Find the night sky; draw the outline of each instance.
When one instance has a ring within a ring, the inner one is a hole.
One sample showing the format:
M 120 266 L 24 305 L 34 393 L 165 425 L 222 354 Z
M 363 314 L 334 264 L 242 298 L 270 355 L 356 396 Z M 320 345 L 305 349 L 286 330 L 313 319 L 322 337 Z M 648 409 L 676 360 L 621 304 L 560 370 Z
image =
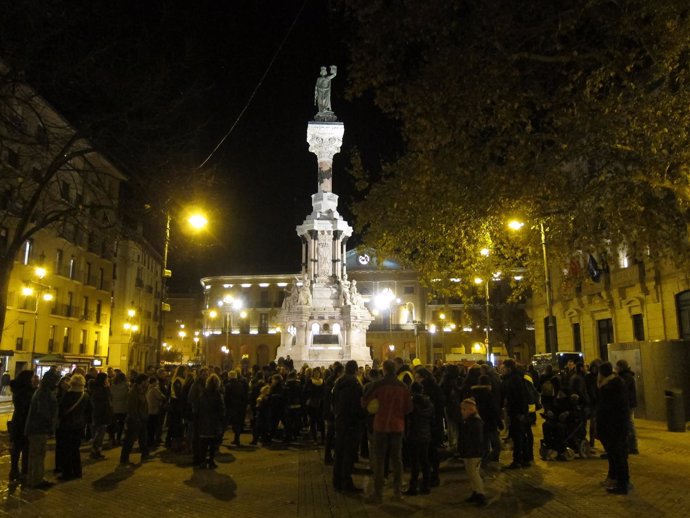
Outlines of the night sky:
M 235 129 L 206 165 L 217 170 L 218 182 L 214 190 L 214 214 L 220 214 L 221 221 L 211 221 L 210 235 L 196 240 L 197 246 L 177 238 L 173 227 L 169 265 L 173 271 L 171 291 L 199 290 L 199 278 L 206 275 L 298 272 L 301 248 L 295 229 L 311 211 L 310 196 L 317 190 L 317 163 L 306 142 L 306 126 L 317 111 L 313 104 L 314 85 L 321 65 L 338 65 L 338 75 L 332 83 L 332 106 L 339 120 L 345 123 L 344 144 L 334 161 L 334 192 L 340 195 L 339 212 L 353 225 L 350 203 L 357 195 L 347 171 L 349 151 L 356 145 L 364 155 L 365 165 L 376 169 L 380 159 L 389 158 L 399 145 L 392 123 L 384 118 L 367 99 L 347 101 L 347 29 L 341 14 L 324 0 L 259 0 L 226 2 L 205 0 L 192 2 L 123 2 L 111 3 L 85 2 L 82 7 L 92 9 L 95 28 L 82 31 L 75 27 L 76 40 L 67 42 L 84 54 L 110 31 L 109 51 L 118 58 L 138 60 L 131 52 L 133 38 L 147 37 L 126 25 L 137 18 L 164 35 L 156 46 L 147 47 L 147 54 L 160 54 L 182 84 L 193 80 L 202 93 L 186 108 L 185 119 L 191 127 L 170 128 L 185 137 L 188 162 L 200 165 L 238 118 L 293 23 L 293 29 Z M 41 92 L 68 116 L 79 110 L 85 96 L 65 96 L 59 87 Z M 82 86 L 95 101 L 106 104 L 113 92 L 90 90 L 88 81 Z M 129 156 L 117 156 L 125 165 L 139 160 L 134 149 Z M 186 199 L 185 191 L 176 193 L 176 203 L 183 207 Z M 76 23 L 89 24 L 89 16 L 81 13 Z M 192 168 L 187 180 L 193 186 L 197 172 Z M 95 67 L 105 68 L 105 64 L 96 62 Z M 173 95 L 177 85 L 169 85 Z

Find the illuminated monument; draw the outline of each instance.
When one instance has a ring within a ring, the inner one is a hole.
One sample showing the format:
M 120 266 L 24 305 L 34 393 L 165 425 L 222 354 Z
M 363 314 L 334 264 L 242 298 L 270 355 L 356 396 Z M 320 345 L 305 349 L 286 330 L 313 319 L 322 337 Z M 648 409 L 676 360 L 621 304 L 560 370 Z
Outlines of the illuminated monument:
M 310 152 L 316 154 L 318 166 L 318 191 L 311 196 L 313 210 L 296 229 L 302 243 L 301 274 L 289 288 L 278 318 L 281 325 L 281 344 L 277 351 L 277 357 L 290 357 L 298 369 L 306 362 L 310 367 L 330 365 L 335 361 L 357 360 L 360 365 L 371 364 L 371 354 L 366 342 L 366 333 L 372 317 L 356 287 L 356 281 L 348 281 L 345 264 L 346 243 L 353 230 L 337 211 L 338 196 L 332 192 L 333 156 L 340 151 L 345 125 L 338 121 L 330 106 L 330 84 L 338 69 L 332 65 L 328 76 L 323 66 L 315 88 L 315 102 L 319 110 L 312 121 L 308 122 L 307 137 Z

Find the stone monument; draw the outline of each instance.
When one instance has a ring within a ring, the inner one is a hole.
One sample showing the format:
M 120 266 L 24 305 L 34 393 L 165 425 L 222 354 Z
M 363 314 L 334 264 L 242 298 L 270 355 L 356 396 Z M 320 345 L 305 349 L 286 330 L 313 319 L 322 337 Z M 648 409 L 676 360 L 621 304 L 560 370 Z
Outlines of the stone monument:
M 331 65 L 329 76 L 323 66 L 315 88 L 315 103 L 319 110 L 307 128 L 307 139 L 309 150 L 316 155 L 318 167 L 318 190 L 311 196 L 313 211 L 296 230 L 302 244 L 301 273 L 286 290 L 286 296 L 278 316 L 281 326 L 281 342 L 276 357 L 290 357 L 298 370 L 305 362 L 311 367 L 329 365 L 336 361 L 356 360 L 360 365 L 371 364 L 371 354 L 366 342 L 366 332 L 373 318 L 356 288 L 356 281 L 348 281 L 345 263 L 346 243 L 353 230 L 337 211 L 338 196 L 332 192 L 333 158 L 340 150 L 344 133 L 344 123 L 338 122 L 330 104 L 331 81 L 336 75 L 337 68 Z

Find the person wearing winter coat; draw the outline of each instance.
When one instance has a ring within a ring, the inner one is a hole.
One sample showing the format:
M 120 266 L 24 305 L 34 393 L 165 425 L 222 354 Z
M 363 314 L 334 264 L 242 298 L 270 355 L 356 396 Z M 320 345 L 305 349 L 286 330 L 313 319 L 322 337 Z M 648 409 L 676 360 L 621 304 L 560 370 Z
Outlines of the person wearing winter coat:
M 129 392 L 126 423 L 126 428 L 120 458 L 120 466 L 130 466 L 129 457 L 135 441 L 138 441 L 142 461 L 149 459 L 149 453 L 147 432 L 148 410 L 146 394 L 149 377 L 145 374 L 138 374 L 134 380 Z
M 478 380 L 478 384 L 471 387 L 471 396 L 476 402 L 478 412 L 482 419 L 483 425 L 484 449 L 482 464 L 485 465 L 489 462 L 498 462 L 500 457 L 501 445 L 499 430 L 503 430 L 503 424 L 500 413 L 500 408 L 496 405 L 496 401 L 492 393 L 492 389 L 490 378 L 486 375 L 481 375 Z
M 320 436 L 322 444 L 325 439 L 325 425 L 323 417 L 324 383 L 320 367 L 313 368 L 313 370 L 310 378 L 306 381 L 304 389 L 304 396 L 311 437 L 314 443 L 317 443 L 317 436 Z
M 244 378 L 240 378 L 237 372 L 233 370 L 228 373 L 228 378 L 225 387 L 225 403 L 226 407 L 227 423 L 232 429 L 234 436 L 232 444 L 239 447 L 241 434 L 244 429 L 248 403 L 248 386 Z
M 70 380 L 70 390 L 62 398 L 59 403 L 59 422 L 56 435 L 56 456 L 59 450 L 61 462 L 59 466 L 62 472 L 59 478 L 63 481 L 67 481 L 83 477 L 80 452 L 80 447 L 87 420 L 86 415 L 87 408 L 91 406 L 88 394 L 85 391 L 85 378 L 80 374 L 73 374 Z
M 148 410 L 147 423 L 147 435 L 149 448 L 155 449 L 161 443 L 161 438 L 159 434 L 160 426 L 159 426 L 162 415 L 161 410 L 165 400 L 165 397 L 160 389 L 160 384 L 158 378 L 149 376 L 146 398 Z
M 217 449 L 222 441 L 225 425 L 226 410 L 221 385 L 220 378 L 214 373 L 208 376 L 204 389 L 200 395 L 198 405 L 198 415 L 197 419 L 198 429 L 201 451 L 201 462 L 197 464 L 197 467 L 215 469 L 217 466 L 214 460 Z
M 183 388 L 187 371 L 187 367 L 183 365 L 179 365 L 175 370 L 170 388 L 170 403 L 168 409 L 168 430 L 165 443 L 166 448 L 181 449 L 185 437 L 183 421 L 185 403 L 182 393 Z
M 635 375 L 631 370 L 626 360 L 621 359 L 616 362 L 616 370 L 618 374 L 625 383 L 628 397 L 629 419 L 628 452 L 631 454 L 639 454 L 637 436 L 634 421 L 634 410 L 637 405 L 637 399 Z
M 38 389 L 33 393 L 26 421 L 25 430 L 29 445 L 29 456 L 26 486 L 30 488 L 46 489 L 54 485 L 44 479 L 46 447 L 48 437 L 55 434 L 58 416 L 58 405 L 56 395 L 57 384 L 60 380 L 60 376 L 55 368 L 51 368 L 43 376 Z
M 605 362 L 599 366 L 599 400 L 597 410 L 597 430 L 601 441 L 606 451 L 609 468 L 605 486 L 607 491 L 616 494 L 628 494 L 629 485 L 628 446 L 627 444 L 629 431 L 629 399 L 625 382 L 621 377 L 614 373 L 611 363 Z
M 111 442 L 113 446 L 119 446 L 122 440 L 127 414 L 129 395 L 129 386 L 125 374 L 118 369 L 115 373 L 112 386 L 110 388 L 111 399 L 112 403 L 113 421 L 110 434 Z
M 32 383 L 34 372 L 33 370 L 27 370 L 19 373 L 15 379 L 9 382 L 12 395 L 12 401 L 14 410 L 11 420 L 11 426 L 9 431 L 11 466 L 9 480 L 13 481 L 25 478 L 28 470 L 28 440 L 25 434 L 25 427 L 34 390 Z M 21 460 L 21 470 L 20 467 L 20 458 Z
M 510 469 L 518 469 L 529 466 L 525 459 L 530 457 L 526 451 L 526 427 L 530 426 L 528 422 L 529 406 L 527 390 L 522 372 L 518 368 L 514 360 L 508 359 L 503 362 L 504 375 L 501 388 L 501 392 L 504 405 L 509 421 L 509 433 L 513 443 L 513 459 L 511 464 L 506 467 Z
M 419 494 L 429 494 L 431 486 L 431 466 L 429 456 L 429 449 L 433 434 L 432 429 L 435 409 L 433 404 L 428 396 L 423 393 L 423 386 L 416 381 L 410 387 L 413 408 L 411 413 L 407 415 L 407 442 L 411 459 L 411 470 L 409 487 L 405 494 L 409 496 L 414 496 L 418 494 L 418 478 L 421 470 L 422 478 L 422 484 L 419 490 Z
M 461 438 L 459 448 L 460 457 L 464 460 L 465 469 L 473 492 L 470 497 L 465 500 L 468 502 L 473 502 L 480 506 L 486 505 L 486 500 L 483 483 L 480 470 L 481 461 L 484 453 L 483 434 L 484 425 L 477 411 L 477 405 L 475 400 L 471 398 L 467 398 L 461 402 L 461 410 L 463 421 L 461 428 Z
M 102 372 L 97 374 L 94 380 L 90 396 L 93 439 L 92 448 L 90 456 L 94 459 L 102 459 L 105 457 L 101 453 L 102 444 L 107 427 L 111 425 L 113 419 L 112 404 L 107 373 Z
M 352 479 L 352 473 L 357 454 L 357 450 L 364 428 L 365 414 L 360 404 L 362 393 L 362 386 L 357 378 L 358 366 L 356 361 L 351 360 L 346 363 L 344 375 L 337 380 L 333 389 L 332 397 L 335 431 L 335 438 L 333 476 L 333 487 L 337 491 L 356 493 L 362 490 L 355 486 Z

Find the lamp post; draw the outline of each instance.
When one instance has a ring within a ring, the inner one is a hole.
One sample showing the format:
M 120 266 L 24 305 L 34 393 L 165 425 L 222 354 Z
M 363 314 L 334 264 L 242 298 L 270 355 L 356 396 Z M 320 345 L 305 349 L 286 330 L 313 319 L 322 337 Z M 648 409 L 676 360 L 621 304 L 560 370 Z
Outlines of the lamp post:
M 546 235 L 546 230 L 543 221 L 539 220 L 539 225 L 544 273 L 544 282 L 547 316 L 547 327 L 548 345 L 551 356 L 551 363 L 555 368 L 558 364 L 557 359 L 556 330 L 554 325 L 553 308 L 552 288 L 548 258 Z M 513 220 L 508 223 L 509 228 L 513 230 L 519 230 L 524 226 L 524 222 Z
M 171 216 L 170 211 L 166 209 L 164 213 L 165 219 L 165 226 L 164 241 L 162 263 L 161 288 L 161 295 L 160 311 L 158 327 L 158 339 L 155 354 L 156 365 L 160 364 L 161 347 L 163 341 L 165 313 L 170 310 L 167 300 L 167 279 L 171 277 L 172 273 L 168 266 L 168 261 L 170 242 Z M 203 214 L 197 213 L 192 213 L 187 219 L 188 224 L 195 230 L 200 230 L 206 227 L 208 220 Z
M 225 347 L 227 352 L 223 351 L 226 355 L 230 355 L 230 341 L 229 336 L 234 325 L 233 318 L 233 311 L 237 311 L 241 310 L 244 304 L 241 298 L 237 297 L 237 298 L 230 295 L 225 295 L 221 301 L 220 299 L 217 303 L 219 308 L 224 308 L 224 323 L 226 339 L 225 342 Z M 246 316 L 246 313 L 242 313 Z
M 32 366 L 34 362 L 38 331 L 39 311 L 39 300 L 49 301 L 53 300 L 53 296 L 50 292 L 51 287 L 40 282 L 44 279 L 47 274 L 47 270 L 42 266 L 37 266 L 34 270 L 34 275 L 37 277 L 38 281 L 29 281 L 38 288 L 36 289 L 28 285 L 22 289 L 22 294 L 27 297 L 34 296 L 34 321 L 32 341 L 32 346 L 30 360 Z

